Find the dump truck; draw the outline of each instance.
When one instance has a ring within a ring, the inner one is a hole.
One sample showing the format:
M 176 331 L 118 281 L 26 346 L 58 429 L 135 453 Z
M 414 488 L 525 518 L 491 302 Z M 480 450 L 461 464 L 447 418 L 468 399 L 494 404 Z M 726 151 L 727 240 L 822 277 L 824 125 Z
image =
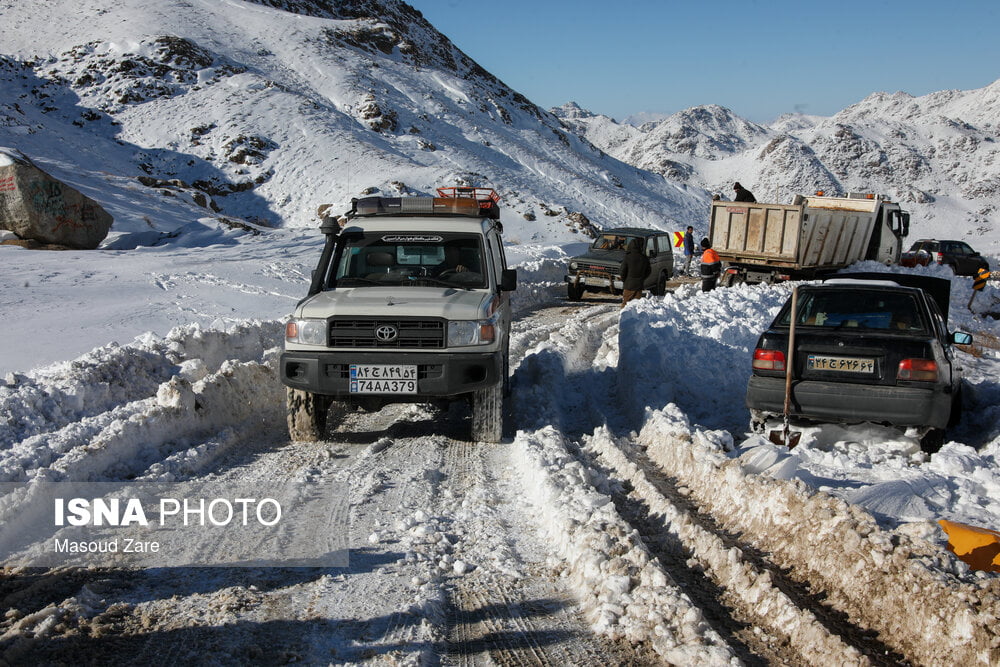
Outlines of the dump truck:
M 862 260 L 874 260 L 888 265 L 899 262 L 903 239 L 908 233 L 910 214 L 884 196 L 866 193 L 851 193 L 839 198 L 818 193 L 813 196 L 796 195 L 791 204 L 784 204 L 712 201 L 709 237 L 723 264 L 722 285 L 727 286 L 739 283 L 773 283 L 786 280 L 807 280 L 831 273 Z

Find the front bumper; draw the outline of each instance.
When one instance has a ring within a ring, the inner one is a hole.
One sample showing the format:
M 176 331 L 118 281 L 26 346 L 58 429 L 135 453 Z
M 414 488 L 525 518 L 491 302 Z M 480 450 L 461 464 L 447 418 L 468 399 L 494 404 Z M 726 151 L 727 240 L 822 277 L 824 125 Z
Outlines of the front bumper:
M 309 352 L 301 351 L 285 351 L 279 359 L 281 382 L 289 387 L 329 396 L 358 398 L 373 396 L 385 399 L 396 398 L 413 401 L 426 397 L 443 397 L 456 396 L 495 385 L 502 379 L 503 367 L 502 352 L 414 354 L 330 351 Z M 349 390 L 351 364 L 401 364 L 418 366 L 417 394 L 384 395 L 352 394 Z
M 793 416 L 820 421 L 847 423 L 873 422 L 902 426 L 927 426 L 945 429 L 949 420 L 952 404 L 952 395 L 941 386 L 917 387 L 882 386 L 802 380 L 792 382 L 790 411 Z M 746 406 L 750 409 L 781 415 L 784 409 L 785 379 L 781 377 L 768 377 L 752 375 L 748 384 Z
M 577 285 L 583 285 L 590 288 L 599 289 L 612 289 L 620 291 L 623 289 L 623 281 L 618 277 L 610 278 L 586 275 L 566 275 L 563 280 L 567 283 Z

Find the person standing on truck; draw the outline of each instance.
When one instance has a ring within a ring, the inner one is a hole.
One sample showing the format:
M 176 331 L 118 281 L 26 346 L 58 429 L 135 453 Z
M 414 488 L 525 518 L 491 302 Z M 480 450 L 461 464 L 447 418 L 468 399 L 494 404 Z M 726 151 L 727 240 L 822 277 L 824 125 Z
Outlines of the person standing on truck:
M 738 181 L 734 185 L 734 190 L 735 194 L 734 199 L 735 202 L 741 202 L 754 203 L 757 201 L 751 191 L 745 189 Z
M 624 307 L 628 302 L 641 296 L 645 279 L 651 274 L 651 267 L 649 259 L 643 250 L 643 243 L 641 239 L 635 238 L 628 245 L 625 257 L 620 266 L 620 273 L 623 283 L 622 302 L 620 308 Z
M 682 273 L 685 276 L 689 275 L 690 267 L 695 251 L 695 245 L 693 237 L 693 227 L 689 225 L 687 228 L 683 238 L 683 253 L 685 257 L 685 261 Z
M 711 246 L 711 241 L 707 238 L 703 238 L 700 243 L 701 246 L 704 250 L 701 260 L 700 271 L 702 278 L 702 292 L 708 292 L 715 288 L 721 271 L 721 260 L 717 252 Z

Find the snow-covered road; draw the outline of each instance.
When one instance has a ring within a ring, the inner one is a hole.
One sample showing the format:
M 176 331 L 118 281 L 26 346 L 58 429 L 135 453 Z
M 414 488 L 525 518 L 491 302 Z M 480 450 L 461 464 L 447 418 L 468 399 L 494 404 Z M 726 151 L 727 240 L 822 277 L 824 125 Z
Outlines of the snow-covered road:
M 468 410 L 396 405 L 374 414 L 351 413 L 332 426 L 325 442 L 290 444 L 284 431 L 283 392 L 274 375 L 282 323 L 274 320 L 234 322 L 216 330 L 187 324 L 162 337 L 144 335 L 131 344 L 103 346 L 73 361 L 8 376 L 0 391 L 5 427 L 0 434 L 0 481 L 174 481 L 228 478 L 244 483 L 336 484 L 349 496 L 349 567 L 5 569 L 0 584 L 6 613 L 0 624 L 0 658 L 8 662 L 115 662 L 499 664 L 873 664 L 990 664 L 1000 659 L 995 627 L 1000 614 L 995 577 L 972 573 L 944 550 L 927 517 L 872 515 L 843 496 L 898 480 L 937 480 L 961 515 L 992 516 L 1000 487 L 989 467 L 997 447 L 997 427 L 973 418 L 979 450 L 952 442 L 930 460 L 909 447 L 904 434 L 875 435 L 859 427 L 830 444 L 830 432 L 814 428 L 791 457 L 742 432 L 739 386 L 746 381 L 746 347 L 784 297 L 782 289 L 740 288 L 701 295 L 693 288 L 619 309 L 611 298 L 566 304 L 548 278 L 556 270 L 549 264 L 524 272 L 512 342 L 513 394 L 509 406 L 509 439 L 499 446 L 464 442 Z M 969 364 L 980 411 L 995 410 L 996 382 L 988 351 Z M 839 481 L 815 472 L 835 459 L 842 462 Z M 879 452 L 858 453 L 861 437 L 881 437 Z M 699 361 L 715 384 L 707 389 L 693 367 Z M 958 461 L 970 469 L 966 486 L 959 484 Z M 18 509 L 0 503 L 4 521 Z M 945 501 L 929 496 L 924 509 Z

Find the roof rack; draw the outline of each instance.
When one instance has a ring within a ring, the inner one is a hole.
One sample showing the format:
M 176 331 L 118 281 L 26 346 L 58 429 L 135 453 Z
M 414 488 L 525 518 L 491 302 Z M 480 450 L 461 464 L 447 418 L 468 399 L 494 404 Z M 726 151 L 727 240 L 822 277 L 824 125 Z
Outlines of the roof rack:
M 492 188 L 454 186 L 437 188 L 438 196 L 442 198 L 471 198 L 481 202 L 491 201 L 498 204 L 500 200 L 498 193 Z
M 352 200 L 351 216 L 452 216 L 500 219 L 499 196 L 492 188 L 448 187 L 437 189 L 439 197 L 368 197 Z

